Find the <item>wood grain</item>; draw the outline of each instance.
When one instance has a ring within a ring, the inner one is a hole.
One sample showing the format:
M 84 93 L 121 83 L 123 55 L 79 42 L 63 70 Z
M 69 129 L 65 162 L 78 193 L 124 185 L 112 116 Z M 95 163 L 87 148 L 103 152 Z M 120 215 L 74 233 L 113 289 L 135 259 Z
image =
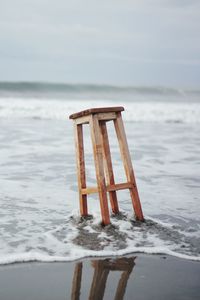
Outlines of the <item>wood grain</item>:
M 144 221 L 144 219 L 138 191 L 135 178 L 133 169 L 130 155 L 127 141 L 123 123 L 120 111 L 118 114 L 117 112 L 117 117 L 114 121 L 115 128 L 119 144 L 121 155 L 122 160 L 124 165 L 125 173 L 126 173 L 127 181 L 132 183 L 132 188 L 129 188 L 133 206 L 137 220 Z
M 87 202 L 87 195 L 81 192 L 83 188 L 86 188 L 86 177 L 85 168 L 84 151 L 83 134 L 83 130 L 82 125 L 77 125 L 75 122 L 74 124 L 75 140 L 76 154 L 77 170 L 77 174 L 79 193 L 79 198 L 80 210 L 81 216 L 86 216 L 88 215 Z
M 97 119 L 96 115 L 91 115 L 90 122 L 91 136 L 93 148 L 94 157 L 96 173 L 96 177 L 98 188 L 100 203 L 100 204 L 102 219 L 103 224 L 106 225 L 110 224 L 110 220 L 108 204 L 106 189 L 106 185 L 105 180 L 103 162 L 103 149 L 101 141 L 100 131 L 98 117 Z
M 102 121 L 100 123 L 101 138 L 102 138 L 104 165 L 106 177 L 107 185 L 115 185 L 114 175 L 113 170 L 111 156 L 107 130 L 106 123 Z M 109 190 L 109 196 L 112 210 L 115 214 L 119 213 L 119 209 L 117 199 L 116 191 L 114 188 L 113 190 Z M 106 190 L 108 191 L 107 187 Z
M 73 279 L 72 283 L 71 300 L 79 300 L 80 298 L 81 283 L 82 275 L 82 262 L 78 263 L 77 263 L 75 267 Z
M 124 108 L 122 107 L 103 107 L 101 108 L 93 108 L 81 111 L 70 115 L 69 118 L 70 119 L 74 119 L 85 116 L 93 114 L 102 113 L 115 112 L 119 112 L 124 111 Z

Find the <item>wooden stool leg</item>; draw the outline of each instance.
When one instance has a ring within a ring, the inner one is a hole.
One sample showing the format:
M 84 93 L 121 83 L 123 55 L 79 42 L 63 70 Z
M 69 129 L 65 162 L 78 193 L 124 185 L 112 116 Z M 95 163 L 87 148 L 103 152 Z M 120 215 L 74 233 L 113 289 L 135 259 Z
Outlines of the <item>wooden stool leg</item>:
M 125 270 L 122 274 L 120 279 L 118 285 L 114 300 L 119 300 L 123 299 L 125 294 L 126 288 L 130 274 L 132 272 L 126 271 Z
M 134 210 L 135 211 L 136 219 L 143 221 L 144 219 L 141 205 L 140 201 L 137 187 L 133 169 L 127 141 L 123 123 L 121 115 L 121 113 L 116 113 L 117 117 L 114 121 L 115 128 L 119 143 L 120 150 L 125 170 L 126 176 L 128 181 L 131 182 L 133 187 L 129 189 L 131 197 Z
M 100 123 L 101 137 L 102 135 L 103 153 L 104 159 L 105 171 L 107 182 L 109 185 L 115 184 L 111 156 L 109 143 L 107 130 L 106 123 L 105 121 L 101 121 Z M 109 194 L 110 201 L 113 213 L 117 214 L 119 211 L 117 199 L 116 191 L 110 191 Z
M 86 216 L 88 215 L 87 202 L 87 195 L 83 195 L 82 193 L 82 189 L 85 188 L 86 188 L 86 178 L 85 169 L 84 152 L 83 135 L 83 131 L 82 124 L 78 125 L 75 123 L 74 122 L 75 136 L 76 155 L 77 165 L 78 184 L 79 192 L 79 196 L 80 210 L 81 216 Z
M 102 221 L 104 225 L 106 225 L 110 224 L 110 220 L 108 204 L 106 188 L 104 172 L 103 161 L 103 152 L 100 133 L 99 123 L 98 119 L 96 115 L 92 115 L 90 119 L 91 136 L 92 140 L 93 147 L 94 157 L 96 172 L 96 176 L 100 201 L 101 212 L 102 216 Z
M 79 300 L 80 298 L 81 283 L 82 273 L 82 262 L 78 263 L 77 263 L 75 267 L 73 279 L 72 286 L 71 296 L 71 300 Z
M 100 260 L 99 263 L 95 264 L 94 265 L 94 269 L 95 269 L 91 286 L 89 298 L 87 299 L 91 300 L 95 299 L 96 300 L 101 300 L 105 297 L 104 296 L 106 285 L 107 278 L 109 274 L 109 270 L 104 268 L 103 263 L 102 264 Z

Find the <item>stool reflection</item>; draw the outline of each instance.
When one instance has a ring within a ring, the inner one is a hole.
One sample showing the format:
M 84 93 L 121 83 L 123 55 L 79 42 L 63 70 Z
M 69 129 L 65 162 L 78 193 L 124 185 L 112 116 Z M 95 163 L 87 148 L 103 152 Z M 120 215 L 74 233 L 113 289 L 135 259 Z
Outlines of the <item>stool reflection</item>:
M 91 260 L 91 264 L 94 269 L 94 272 L 92 282 L 88 299 L 91 300 L 102 300 L 105 292 L 107 279 L 110 271 L 120 271 L 122 272 L 116 291 L 115 295 L 114 300 L 120 300 L 124 297 L 128 280 L 131 273 L 135 264 L 136 257 L 132 257 L 128 258 L 126 257 L 124 258 L 113 259 L 95 260 Z M 79 300 L 80 298 L 81 286 L 82 274 L 83 262 L 78 262 L 75 267 L 72 285 L 71 300 Z

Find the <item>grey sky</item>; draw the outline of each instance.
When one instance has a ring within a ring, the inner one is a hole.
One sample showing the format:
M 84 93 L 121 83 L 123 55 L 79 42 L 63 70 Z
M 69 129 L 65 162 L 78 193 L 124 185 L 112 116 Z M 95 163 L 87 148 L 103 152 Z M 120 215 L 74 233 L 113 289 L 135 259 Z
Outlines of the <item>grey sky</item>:
M 63 0 L 0 0 L 0 80 L 28 81 L 83 82 L 142 85 L 200 86 L 200 0 L 137 0 L 100 0 L 75 0 L 71 1 Z

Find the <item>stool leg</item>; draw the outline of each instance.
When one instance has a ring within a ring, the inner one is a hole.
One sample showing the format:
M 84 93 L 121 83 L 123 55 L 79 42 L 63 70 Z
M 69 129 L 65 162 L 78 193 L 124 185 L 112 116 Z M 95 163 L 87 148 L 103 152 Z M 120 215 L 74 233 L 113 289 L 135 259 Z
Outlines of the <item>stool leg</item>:
M 102 217 L 102 221 L 104 225 L 106 225 L 110 224 L 110 220 L 108 204 L 106 188 L 104 172 L 103 163 L 103 152 L 100 133 L 99 122 L 96 115 L 92 115 L 90 119 L 90 123 L 91 135 L 93 147 L 95 166 L 96 172 L 96 176 L 100 201 L 100 205 Z
M 103 267 L 105 266 L 103 265 L 100 260 L 99 263 L 93 265 L 94 269 L 95 269 L 91 286 L 90 291 L 89 298 L 87 299 L 92 300 L 103 300 L 106 286 L 107 279 L 109 274 L 109 269 Z
M 132 183 L 133 187 L 129 189 L 132 201 L 132 202 L 136 217 L 138 220 L 143 221 L 144 219 L 140 201 L 137 187 L 133 169 L 127 141 L 123 123 L 121 115 L 121 113 L 117 113 L 117 117 L 114 121 L 115 128 L 119 143 L 120 150 L 125 170 L 126 176 L 128 181 Z
M 100 127 L 102 139 L 103 149 L 104 150 L 103 153 L 104 158 L 105 170 L 107 182 L 110 185 L 115 184 L 111 156 L 109 143 L 107 129 L 105 120 L 100 122 Z M 119 211 L 116 191 L 110 191 L 109 194 L 110 201 L 113 213 L 117 214 Z
M 82 275 L 82 262 L 78 263 L 77 263 L 75 267 L 73 279 L 72 283 L 71 300 L 79 300 L 80 298 L 81 283 Z
M 74 122 L 75 136 L 76 158 L 77 164 L 78 187 L 79 189 L 79 196 L 80 210 L 81 216 L 86 216 L 88 215 L 87 202 L 87 195 L 83 195 L 82 192 L 82 188 L 86 188 L 86 178 L 85 169 L 84 152 L 83 135 L 83 131 L 82 124 L 78 125 L 75 123 Z
M 125 271 L 123 272 L 119 281 L 115 296 L 114 300 L 119 300 L 123 299 L 125 294 L 126 288 L 128 281 L 130 275 L 132 270 L 130 271 Z

